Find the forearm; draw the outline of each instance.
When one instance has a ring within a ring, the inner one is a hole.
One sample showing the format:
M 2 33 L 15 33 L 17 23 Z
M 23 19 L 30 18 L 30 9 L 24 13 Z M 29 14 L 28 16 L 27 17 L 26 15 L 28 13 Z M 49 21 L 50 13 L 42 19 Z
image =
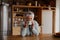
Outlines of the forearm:
M 39 35 L 39 34 L 38 30 L 37 30 L 33 28 L 32 30 L 35 35 Z

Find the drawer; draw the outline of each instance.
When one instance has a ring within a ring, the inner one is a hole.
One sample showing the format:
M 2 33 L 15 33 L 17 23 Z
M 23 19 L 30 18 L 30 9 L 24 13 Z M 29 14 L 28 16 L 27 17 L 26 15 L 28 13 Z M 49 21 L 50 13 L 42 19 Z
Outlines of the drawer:
M 21 27 L 12 27 L 12 35 L 20 35 L 21 31 Z

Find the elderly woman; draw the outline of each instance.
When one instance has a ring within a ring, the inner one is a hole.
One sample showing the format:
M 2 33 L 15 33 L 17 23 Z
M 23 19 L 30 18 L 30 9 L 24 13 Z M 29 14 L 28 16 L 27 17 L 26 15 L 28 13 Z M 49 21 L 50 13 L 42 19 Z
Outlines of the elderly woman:
M 33 35 L 33 34 L 37 36 L 39 35 L 39 23 L 38 25 L 37 21 L 34 20 L 34 13 L 30 11 L 28 11 L 25 16 L 25 20 L 23 22 L 21 26 L 22 27 L 21 32 L 21 34 L 23 37 L 27 35 Z

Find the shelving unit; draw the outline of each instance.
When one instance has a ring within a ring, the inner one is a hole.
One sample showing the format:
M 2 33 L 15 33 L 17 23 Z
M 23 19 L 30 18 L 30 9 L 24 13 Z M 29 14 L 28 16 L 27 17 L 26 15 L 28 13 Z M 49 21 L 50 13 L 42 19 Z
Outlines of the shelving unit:
M 20 25 L 19 26 L 16 26 L 14 23 L 15 21 L 13 21 L 17 19 L 17 22 L 20 22 L 20 21 L 18 21 L 18 19 L 22 19 L 23 20 L 24 18 L 23 15 L 25 13 L 25 11 L 27 11 L 30 10 L 34 12 L 35 15 L 35 18 L 34 18 L 38 22 L 40 26 L 42 26 L 42 10 L 49 10 L 49 7 L 41 7 L 41 6 L 12 5 L 12 35 L 19 35 L 21 30 L 20 28 Z M 51 7 L 51 10 L 52 10 L 52 8 L 53 8 L 53 10 L 55 10 L 55 7 Z M 19 16 L 16 16 L 17 13 Z M 17 31 L 17 33 L 14 32 Z M 16 28 L 17 30 L 15 30 Z M 42 27 L 41 28 L 42 29 Z M 42 32 L 42 30 L 41 31 Z M 46 8 L 47 8 L 47 9 Z M 17 23 L 18 24 L 18 23 Z M 15 26 L 14 26 L 15 25 Z M 18 29 L 17 28 L 18 28 Z

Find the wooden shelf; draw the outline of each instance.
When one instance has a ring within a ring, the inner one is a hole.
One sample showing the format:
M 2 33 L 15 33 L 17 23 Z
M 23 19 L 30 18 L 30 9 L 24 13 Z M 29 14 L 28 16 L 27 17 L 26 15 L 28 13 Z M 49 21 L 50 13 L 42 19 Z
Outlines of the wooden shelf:
M 32 6 L 20 5 L 14 5 L 11 7 L 15 7 L 26 8 L 49 8 L 49 7 L 45 7 L 39 6 Z M 57 8 L 55 7 L 51 7 L 52 8 Z
M 11 7 L 16 8 L 33 8 L 37 9 L 35 8 L 45 10 L 50 10 L 49 7 L 43 6 L 32 6 L 20 5 L 14 5 Z M 56 7 L 50 7 L 52 11 L 53 9 L 53 11 L 56 10 Z
M 17 7 L 24 8 L 42 8 L 39 6 L 31 6 L 19 5 L 13 5 L 13 7 Z

